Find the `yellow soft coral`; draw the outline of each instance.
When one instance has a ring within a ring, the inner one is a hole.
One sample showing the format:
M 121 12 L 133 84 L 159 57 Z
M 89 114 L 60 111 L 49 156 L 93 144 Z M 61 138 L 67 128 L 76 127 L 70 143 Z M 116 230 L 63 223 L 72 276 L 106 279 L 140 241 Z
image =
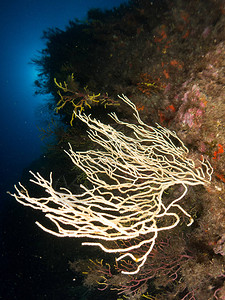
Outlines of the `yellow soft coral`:
M 87 86 L 83 88 L 83 91 L 80 91 L 78 85 L 75 80 L 74 78 L 74 74 L 73 73 L 68 77 L 67 81 L 62 82 L 57 82 L 56 78 L 54 78 L 54 81 L 55 85 L 60 89 L 56 92 L 60 96 L 60 100 L 59 100 L 55 109 L 57 113 L 68 103 L 72 104 L 73 108 L 74 108 L 73 111 L 70 122 L 70 125 L 73 126 L 73 121 L 79 111 L 83 111 L 85 107 L 91 108 L 91 104 L 95 103 L 99 103 L 104 104 L 105 108 L 108 105 L 117 105 L 117 102 L 115 102 L 108 97 L 108 93 L 101 96 L 101 93 L 96 94 L 89 91 Z

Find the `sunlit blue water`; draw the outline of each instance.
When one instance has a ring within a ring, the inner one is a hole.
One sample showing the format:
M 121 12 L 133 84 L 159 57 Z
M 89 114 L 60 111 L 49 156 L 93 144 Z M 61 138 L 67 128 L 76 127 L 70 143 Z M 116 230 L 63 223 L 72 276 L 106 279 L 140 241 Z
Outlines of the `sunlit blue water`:
M 43 30 L 57 27 L 64 30 L 69 21 L 75 18 L 83 20 L 86 16 L 88 9 L 95 7 L 106 9 L 120 4 L 123 0 L 69 0 L 65 1 L 57 0 L 24 0 L 20 1 L 14 0 L 12 1 L 1 1 L 0 8 L 0 38 L 1 42 L 0 57 L 0 84 L 1 88 L 0 97 L 1 112 L 0 125 L 0 133 L 1 137 L 0 144 L 1 163 L 0 176 L 0 192 L 4 194 L 7 189 L 14 183 L 19 180 L 23 168 L 40 155 L 41 151 L 41 141 L 39 137 L 40 133 L 37 128 L 37 118 L 35 112 L 39 104 L 45 102 L 45 97 L 34 97 L 34 87 L 33 83 L 37 76 L 37 71 L 29 62 L 39 53 L 37 52 L 44 48 L 44 43 L 41 39 Z
M 76 256 L 76 244 L 72 241 L 56 239 L 42 232 L 35 224 L 36 215 L 17 203 L 15 199 L 6 194 L 7 190 L 13 191 L 13 186 L 20 178 L 24 168 L 41 155 L 43 146 L 39 136 L 40 132 L 37 127 L 41 118 L 39 106 L 46 102 L 46 96 L 34 96 L 35 89 L 33 84 L 37 77 L 37 71 L 29 62 L 45 47 L 41 38 L 43 30 L 57 27 L 64 30 L 67 23 L 75 18 L 84 19 L 86 15 L 87 10 L 93 7 L 110 8 L 124 1 L 118 0 L 68 0 L 64 1 L 58 0 L 13 0 L 0 2 L 0 108 L 1 112 L 0 123 L 0 153 L 1 157 L 0 178 L 0 299 L 9 300 L 38 299 L 75 299 L 76 292 L 71 291 L 72 298 L 63 297 L 63 288 L 67 294 L 69 290 L 74 288 L 73 275 L 67 268 L 68 258 L 67 252 L 71 254 L 71 259 Z

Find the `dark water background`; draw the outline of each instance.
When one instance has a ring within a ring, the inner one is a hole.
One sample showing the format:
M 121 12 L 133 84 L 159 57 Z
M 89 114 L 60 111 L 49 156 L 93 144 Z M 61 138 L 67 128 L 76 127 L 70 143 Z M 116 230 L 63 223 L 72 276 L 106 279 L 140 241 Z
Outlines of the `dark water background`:
M 43 232 L 35 225 L 35 221 L 43 218 L 39 214 L 18 204 L 6 191 L 13 191 L 13 185 L 21 179 L 22 173 L 24 178 L 28 177 L 28 169 L 38 170 L 42 167 L 45 158 L 42 154 L 43 145 L 39 137 L 40 133 L 38 129 L 39 121 L 43 119 L 41 107 L 47 100 L 46 96 L 34 96 L 34 82 L 37 78 L 38 71 L 29 62 L 37 55 L 39 50 L 44 49 L 44 43 L 41 39 L 43 30 L 57 27 L 64 30 L 67 23 L 75 18 L 84 19 L 88 9 L 95 7 L 108 8 L 119 5 L 123 1 L 119 0 L 104 1 L 100 0 L 69 0 L 65 1 L 57 0 L 42 0 L 38 1 L 32 0 L 1 1 L 0 8 L 0 38 L 1 42 L 0 57 L 0 107 L 1 111 L 0 126 L 0 153 L 1 157 L 0 182 L 0 299 L 8 300 L 19 299 L 87 299 L 87 291 L 80 286 L 81 278 L 75 278 L 75 274 L 68 269 L 68 261 L 80 255 L 80 242 L 70 239 L 60 239 Z M 82 255 L 87 255 L 84 251 Z

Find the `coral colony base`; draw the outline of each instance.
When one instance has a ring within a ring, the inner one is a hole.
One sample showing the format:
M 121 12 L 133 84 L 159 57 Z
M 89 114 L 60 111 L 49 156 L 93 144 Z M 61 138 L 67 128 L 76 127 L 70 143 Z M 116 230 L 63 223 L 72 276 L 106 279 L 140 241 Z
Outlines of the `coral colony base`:
M 98 144 L 100 150 L 90 150 L 83 152 L 74 152 L 71 145 L 68 154 L 74 165 L 82 169 L 91 185 L 91 190 L 81 184 L 82 193 L 76 195 L 62 187 L 60 192 L 55 190 L 52 185 L 52 173 L 49 181 L 43 178 L 39 173 L 35 174 L 31 172 L 34 177 L 31 181 L 40 186 L 47 192 L 48 197 L 35 198 L 30 196 L 26 188 L 19 183 L 19 187 L 15 186 L 17 192 L 12 195 L 16 200 L 24 205 L 43 211 L 46 215 L 56 226 L 55 231 L 49 229 L 37 222 L 38 226 L 48 233 L 61 237 L 78 237 L 88 239 L 81 245 L 98 246 L 105 252 L 117 254 L 117 261 L 131 258 L 134 264 L 134 270 L 122 272 L 126 274 L 136 274 L 144 264 L 149 254 L 153 248 L 159 232 L 172 229 L 180 222 L 179 210 L 190 219 L 188 226 L 194 221 L 190 215 L 178 202 L 187 194 L 187 185 L 205 185 L 211 181 L 212 168 L 208 161 L 201 161 L 201 167 L 196 167 L 194 161 L 187 158 L 188 150 L 174 132 L 160 126 L 155 127 L 149 126 L 142 121 L 135 106 L 125 95 L 119 97 L 132 108 L 138 124 L 132 124 L 119 120 L 115 113 L 110 114 L 111 118 L 118 124 L 122 125 L 132 133 L 126 134 L 100 122 L 78 111 L 77 117 L 89 127 L 89 138 Z M 176 185 L 180 193 L 175 199 L 164 201 L 165 196 L 171 187 Z M 139 258 L 131 252 L 144 246 L 149 245 Z M 135 240 L 135 243 L 120 243 L 127 240 Z

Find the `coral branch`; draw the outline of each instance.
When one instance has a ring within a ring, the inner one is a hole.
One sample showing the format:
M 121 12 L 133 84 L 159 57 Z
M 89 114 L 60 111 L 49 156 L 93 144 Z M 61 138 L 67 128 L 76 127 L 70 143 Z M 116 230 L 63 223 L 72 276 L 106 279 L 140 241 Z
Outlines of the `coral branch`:
M 126 96 L 119 97 L 132 108 L 139 124 L 132 124 L 119 120 L 115 113 L 110 114 L 113 120 L 124 127 L 129 134 L 118 131 L 111 126 L 103 124 L 99 120 L 93 119 L 79 111 L 76 116 L 89 126 L 89 138 L 99 145 L 99 150 L 91 150 L 84 152 L 74 152 L 71 146 L 67 153 L 74 164 L 84 171 L 92 186 L 91 190 L 81 185 L 82 193 L 74 195 L 67 189 L 63 189 L 59 192 L 52 188 L 52 173 L 49 181 L 43 178 L 39 173 L 35 174 L 31 172 L 34 177 L 31 181 L 41 187 L 48 193 L 48 197 L 34 198 L 29 195 L 27 189 L 20 184 L 20 188 L 16 187 L 17 194 L 13 194 L 17 201 L 23 204 L 42 211 L 56 226 L 56 230 L 51 230 L 37 222 L 38 226 L 49 233 L 61 237 L 80 237 L 88 239 L 82 245 L 99 246 L 104 252 L 119 254 L 117 261 L 130 257 L 137 268 L 133 271 L 121 271 L 125 274 L 136 274 L 145 263 L 154 246 L 159 231 L 170 230 L 180 222 L 179 211 L 187 216 L 190 220 L 189 226 L 193 221 L 190 215 L 178 204 L 185 196 L 188 185 L 206 185 L 211 179 L 212 169 L 208 161 L 201 161 L 202 167 L 196 167 L 194 161 L 187 158 L 188 150 L 174 132 L 160 126 L 155 127 L 149 126 L 142 121 L 135 106 Z M 175 185 L 179 187 L 180 195 L 169 201 L 165 201 L 165 191 Z M 135 239 L 140 236 L 145 237 L 136 243 L 116 247 L 118 242 Z M 148 246 L 146 251 L 137 257 L 131 253 L 133 249 L 138 249 L 144 245 Z

